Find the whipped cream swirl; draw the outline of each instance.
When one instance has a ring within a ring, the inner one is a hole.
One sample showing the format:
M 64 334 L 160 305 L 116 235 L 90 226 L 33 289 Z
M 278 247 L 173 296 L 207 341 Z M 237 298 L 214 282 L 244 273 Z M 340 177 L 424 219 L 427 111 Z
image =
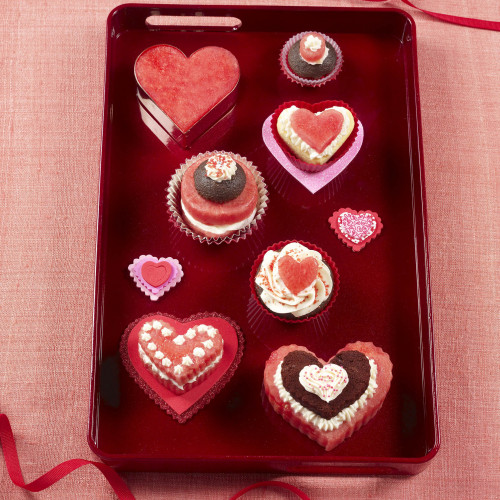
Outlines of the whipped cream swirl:
M 321 254 L 298 243 L 294 242 L 285 246 L 279 251 L 270 250 L 265 254 L 255 280 L 255 284 L 262 288 L 260 298 L 267 308 L 278 314 L 291 314 L 296 317 L 302 317 L 312 312 L 331 296 L 333 288 L 333 283 L 331 271 L 323 260 Z M 279 274 L 278 260 L 287 254 L 299 263 L 308 257 L 316 258 L 319 267 L 317 277 L 312 284 L 297 294 L 292 293 L 285 285 Z
M 205 168 L 207 177 L 208 177 L 217 182 L 221 182 L 224 180 L 230 180 L 235 174 L 237 170 L 237 164 L 231 156 L 227 154 L 217 154 L 208 158 Z

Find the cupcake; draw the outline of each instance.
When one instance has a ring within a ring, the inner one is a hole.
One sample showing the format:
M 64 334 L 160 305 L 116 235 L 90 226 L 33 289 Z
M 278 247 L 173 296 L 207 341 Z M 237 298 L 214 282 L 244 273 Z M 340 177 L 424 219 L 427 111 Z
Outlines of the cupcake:
M 263 214 L 267 205 L 267 189 L 260 174 L 251 162 L 236 154 L 216 151 L 204 153 L 187 161 L 172 177 L 168 190 L 168 205 L 175 222 L 185 231 L 190 233 L 202 241 L 229 242 L 249 233 Z M 180 183 L 180 200 L 178 195 Z
M 334 79 L 340 71 L 343 60 L 342 53 L 336 42 L 326 35 L 315 32 L 303 32 L 293 37 L 286 42 L 281 52 L 280 59 L 282 70 L 289 79 L 303 86 L 319 86 L 324 84 L 328 81 Z
M 251 277 L 251 286 L 259 303 L 266 312 L 279 319 L 291 322 L 307 320 L 317 316 L 331 305 L 336 297 L 339 287 L 339 281 L 338 272 L 335 264 L 326 253 L 314 245 L 298 241 L 286 241 L 274 245 L 265 250 L 255 262 Z

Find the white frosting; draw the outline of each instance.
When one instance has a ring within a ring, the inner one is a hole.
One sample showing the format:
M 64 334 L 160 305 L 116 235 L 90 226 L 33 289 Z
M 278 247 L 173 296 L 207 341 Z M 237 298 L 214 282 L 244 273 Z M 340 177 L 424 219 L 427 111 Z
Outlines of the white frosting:
M 142 330 L 146 331 L 147 332 L 151 330 L 152 329 L 152 325 L 150 323 L 146 323 L 142 326 Z
M 348 375 L 344 368 L 335 364 L 327 364 L 322 367 L 315 365 L 307 365 L 299 372 L 299 383 L 309 392 L 315 394 L 323 400 L 328 403 L 336 398 L 343 390 L 349 382 Z
M 217 335 L 218 331 L 217 329 L 211 326 L 210 325 L 207 331 L 207 335 L 212 338 L 213 338 Z
M 196 335 L 196 330 L 192 328 L 191 328 L 183 335 L 187 338 L 190 339 L 194 339 Z
M 376 381 L 377 377 L 377 365 L 373 359 L 369 359 L 370 369 L 370 378 L 368 386 L 364 393 L 360 397 L 359 399 L 330 419 L 324 419 L 313 412 L 305 408 L 291 396 L 289 392 L 284 388 L 281 373 L 282 361 L 279 365 L 274 376 L 274 382 L 277 388 L 282 401 L 289 404 L 293 411 L 300 414 L 306 421 L 311 423 L 316 427 L 323 431 L 330 431 L 339 428 L 344 421 L 350 421 L 354 416 L 357 410 L 362 408 L 367 404 L 367 400 L 372 398 L 378 386 Z
M 146 342 L 149 342 L 147 341 L 151 340 L 151 335 L 147 333 L 142 333 L 141 335 L 141 339 Z
M 200 333 L 202 333 L 207 332 L 209 328 L 210 327 L 204 324 L 201 324 L 200 326 L 199 324 L 197 328 Z
M 332 277 L 328 266 L 323 262 L 321 254 L 302 245 L 294 242 L 287 245 L 279 252 L 270 250 L 265 254 L 254 283 L 263 289 L 260 298 L 266 306 L 272 311 L 279 314 L 286 314 L 290 313 L 297 317 L 305 316 L 320 306 L 331 294 L 333 287 Z M 297 294 L 293 294 L 285 285 L 279 274 L 277 262 L 280 258 L 288 254 L 299 262 L 310 256 L 317 260 L 319 268 L 316 280 L 308 287 Z
M 160 330 L 162 327 L 162 323 L 160 321 L 156 320 L 154 320 L 152 324 L 152 327 L 157 330 Z
M 187 355 L 182 358 L 182 364 L 186 366 L 192 366 L 194 363 L 190 356 Z
M 158 351 L 156 352 L 155 353 L 155 358 L 160 359 L 164 358 L 164 356 L 165 356 L 163 352 L 159 351 Z
M 312 35 L 308 35 L 304 44 L 306 48 L 307 48 L 314 52 L 318 51 L 321 47 L 321 39 Z M 314 65 L 322 64 L 328 55 L 329 49 L 325 44 L 325 50 L 323 56 L 319 60 L 312 62 L 304 59 L 299 51 L 299 54 L 302 60 L 309 64 Z
M 165 327 L 161 329 L 161 334 L 165 337 L 171 336 L 173 332 L 174 331 L 166 327 Z
M 208 177 L 217 182 L 221 182 L 224 180 L 230 180 L 235 174 L 237 170 L 237 166 L 235 161 L 230 155 L 226 154 L 218 154 L 210 157 L 207 161 L 205 168 L 207 177 Z
M 202 348 L 198 347 L 196 347 L 193 351 L 193 355 L 197 357 L 203 357 L 205 356 L 205 352 Z
M 203 346 L 207 348 L 208 349 L 212 348 L 213 347 L 213 343 L 212 340 L 208 339 L 210 340 L 204 341 L 202 342 Z
M 151 342 L 147 345 L 147 347 L 148 349 L 153 351 L 157 349 L 157 347 L 155 343 Z
M 167 357 L 164 357 L 162 360 L 162 365 L 168 367 L 172 365 L 172 361 Z
M 183 385 L 181 385 L 175 380 L 169 377 L 158 369 L 141 347 L 142 346 L 138 345 L 139 354 L 141 358 L 145 365 L 150 366 L 153 373 L 157 374 L 160 378 L 168 381 L 173 384 L 177 387 L 182 390 L 185 384 L 189 384 L 194 382 L 200 377 L 217 365 L 222 358 L 223 354 L 223 349 L 214 361 L 198 374 L 189 380 Z M 180 365 L 176 365 L 174 368 L 174 375 L 181 375 L 183 371 L 183 367 Z M 166 364 L 166 366 L 170 366 L 171 362 L 167 364 L 164 362 L 169 358 L 165 358 L 162 360 L 162 364 Z
M 256 213 L 256 209 L 254 209 L 250 216 L 242 221 L 231 224 L 221 225 L 208 225 L 196 220 L 186 209 L 185 206 L 181 199 L 181 206 L 185 217 L 191 226 L 194 228 L 204 232 L 209 232 L 214 234 L 219 235 L 229 232 L 235 231 L 245 227 L 251 223 L 254 218 Z
M 325 149 L 321 154 L 308 144 L 296 133 L 291 124 L 291 116 L 298 108 L 294 105 L 289 108 L 284 109 L 280 114 L 278 118 L 278 127 L 282 135 L 296 147 L 306 154 L 311 160 L 327 158 L 331 157 L 336 149 L 338 144 L 342 141 L 349 135 L 350 123 L 350 117 L 351 113 L 346 108 L 335 106 L 326 109 L 333 109 L 341 113 L 344 119 L 340 133 L 335 138 Z M 317 115 L 327 110 L 325 110 L 315 113 Z
M 184 344 L 185 340 L 184 336 L 182 335 L 180 335 L 173 339 L 174 344 L 180 345 Z

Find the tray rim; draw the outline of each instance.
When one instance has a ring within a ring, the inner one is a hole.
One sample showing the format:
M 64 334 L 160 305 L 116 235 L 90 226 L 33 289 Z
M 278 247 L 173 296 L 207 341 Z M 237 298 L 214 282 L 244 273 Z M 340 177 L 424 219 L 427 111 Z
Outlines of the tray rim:
M 99 394 L 96 374 L 101 357 L 100 342 L 102 332 L 98 321 L 102 314 L 99 307 L 100 287 L 98 277 L 102 277 L 100 253 L 103 236 L 103 197 L 104 185 L 101 173 L 105 164 L 104 147 L 109 120 L 108 106 L 110 97 L 110 83 L 111 64 L 109 40 L 114 36 L 112 30 L 113 16 L 127 8 L 153 9 L 165 11 L 171 11 L 173 15 L 182 11 L 206 11 L 231 15 L 232 11 L 251 10 L 284 11 L 347 12 L 396 13 L 405 18 L 411 28 L 411 52 L 415 105 L 416 130 L 419 164 L 418 170 L 420 187 L 416 194 L 414 187 L 414 173 L 411 177 L 413 198 L 419 193 L 421 208 L 421 231 L 423 250 L 422 255 L 425 284 L 428 330 L 429 370 L 434 443 L 427 453 L 417 457 L 395 457 L 341 456 L 333 455 L 323 456 L 297 455 L 285 457 L 281 455 L 232 455 L 231 460 L 254 464 L 300 462 L 302 466 L 300 471 L 291 472 L 284 468 L 274 469 L 268 466 L 261 469 L 270 472 L 286 472 L 300 474 L 310 474 L 316 471 L 307 469 L 307 464 L 320 464 L 332 469 L 331 473 L 335 475 L 335 469 L 364 464 L 376 468 L 393 465 L 398 474 L 414 474 L 419 472 L 433 459 L 440 449 L 441 441 L 438 413 L 437 390 L 432 311 L 430 268 L 427 222 L 427 210 L 425 186 L 425 170 L 424 166 L 417 49 L 416 25 L 412 16 L 400 8 L 303 6 L 263 5 L 195 5 L 126 3 L 117 6 L 109 12 L 106 22 L 105 68 L 99 175 L 99 195 L 95 252 L 93 320 L 89 413 L 87 432 L 87 441 L 92 452 L 104 462 L 119 468 L 124 461 L 132 460 L 137 463 L 160 464 L 177 463 L 215 465 L 227 465 L 227 457 L 214 456 L 173 458 L 136 453 L 110 453 L 98 447 L 92 436 L 95 425 L 95 413 Z M 397 467 L 398 464 L 418 467 L 419 468 L 406 470 Z M 416 272 L 418 285 L 419 268 L 417 264 Z M 414 234 L 417 230 L 417 226 L 414 222 Z M 422 292 L 418 286 L 419 297 Z M 418 318 L 422 324 L 421 313 Z M 160 15 L 171 15 L 169 12 Z M 410 169 L 414 172 L 413 163 Z M 415 245 L 416 257 L 418 252 Z M 425 377 L 424 369 L 421 374 Z

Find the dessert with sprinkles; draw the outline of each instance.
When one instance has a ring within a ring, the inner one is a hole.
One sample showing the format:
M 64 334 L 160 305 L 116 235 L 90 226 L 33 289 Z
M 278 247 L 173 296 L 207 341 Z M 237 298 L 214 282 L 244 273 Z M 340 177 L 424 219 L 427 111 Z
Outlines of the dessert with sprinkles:
M 388 354 L 371 343 L 358 341 L 347 345 L 326 361 L 320 358 L 304 347 L 295 345 L 283 346 L 273 352 L 266 363 L 264 374 L 264 390 L 273 409 L 291 425 L 329 451 L 336 447 L 376 415 L 381 407 L 390 388 L 392 377 L 392 363 Z
M 287 41 L 283 47 L 280 56 L 280 61 L 281 67 L 286 76 L 292 81 L 298 83 L 303 86 L 320 86 L 331 80 L 335 79 L 340 72 L 343 61 L 343 57 L 340 48 L 336 42 L 325 34 L 314 32 L 303 32 L 294 36 Z
M 358 124 L 354 110 L 344 102 L 340 101 L 329 100 L 311 104 L 303 101 L 284 102 L 273 114 L 271 120 L 271 131 L 276 142 L 297 168 L 310 172 L 319 172 L 329 167 L 345 153 L 353 143 L 358 131 Z
M 170 212 L 181 229 L 201 241 L 229 242 L 238 239 L 239 236 L 249 234 L 257 225 L 267 206 L 267 188 L 261 175 L 253 164 L 245 158 L 233 153 L 215 151 L 204 153 L 190 159 L 173 175 L 169 185 L 167 199 Z
M 376 238 L 380 233 L 383 227 L 381 220 L 377 213 L 369 210 L 363 211 L 356 211 L 349 208 L 343 208 L 336 211 L 328 220 L 332 229 L 333 229 L 341 241 L 354 251 L 358 252 L 365 247 L 367 243 Z
M 300 241 L 288 241 L 275 244 L 262 252 L 255 262 L 251 274 L 251 288 L 258 302 L 264 311 L 278 319 L 289 322 L 296 322 L 309 320 L 317 317 L 328 309 L 336 298 L 339 288 L 339 275 L 334 262 L 325 252 L 312 244 Z
M 129 325 L 122 337 L 120 351 L 123 363 L 129 373 L 151 399 L 179 422 L 183 422 L 190 418 L 213 398 L 232 377 L 241 359 L 243 350 L 243 336 L 237 324 L 232 320 L 217 313 L 201 313 L 185 319 L 179 319 L 164 313 L 156 313 L 143 316 Z
M 178 260 L 169 257 L 165 258 L 157 258 L 149 254 L 147 255 L 142 255 L 134 260 L 128 267 L 131 276 L 139 289 L 153 301 L 157 300 L 182 280 L 183 274 L 182 267 Z

